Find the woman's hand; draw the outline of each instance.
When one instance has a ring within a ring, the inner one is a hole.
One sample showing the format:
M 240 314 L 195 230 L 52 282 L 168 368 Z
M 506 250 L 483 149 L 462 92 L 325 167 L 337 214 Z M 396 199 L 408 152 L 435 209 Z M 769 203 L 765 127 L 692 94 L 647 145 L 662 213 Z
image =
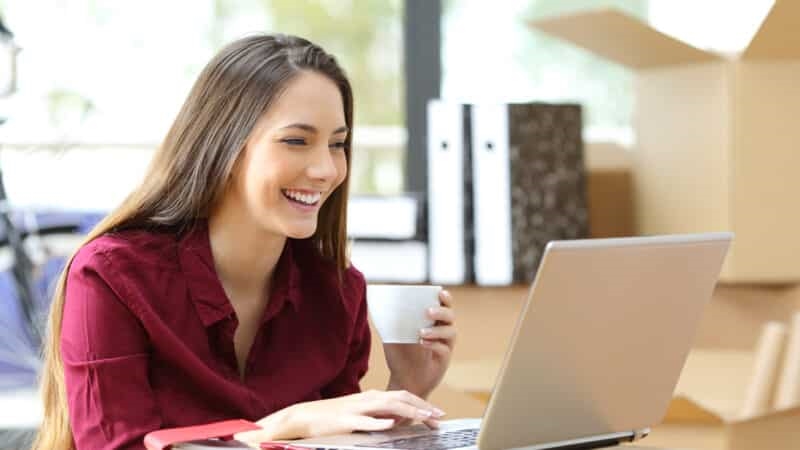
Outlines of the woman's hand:
M 302 403 L 291 406 L 264 418 L 256 423 L 263 429 L 235 434 L 235 439 L 257 448 L 261 442 L 315 437 L 336 434 L 344 434 L 356 431 L 377 431 L 390 429 L 397 424 L 418 420 L 433 428 L 438 426 L 438 418 L 444 415 L 442 411 L 426 401 L 406 391 L 379 391 L 373 390 L 336 398 Z
M 442 290 L 439 295 L 440 307 L 432 308 L 428 311 L 428 315 L 434 322 L 434 326 L 420 331 L 420 345 L 396 344 L 384 344 L 385 357 L 391 373 L 389 383 L 389 389 L 404 389 L 426 398 L 440 382 L 448 368 L 457 333 L 455 325 L 455 313 L 452 307 L 452 297 L 448 291 Z

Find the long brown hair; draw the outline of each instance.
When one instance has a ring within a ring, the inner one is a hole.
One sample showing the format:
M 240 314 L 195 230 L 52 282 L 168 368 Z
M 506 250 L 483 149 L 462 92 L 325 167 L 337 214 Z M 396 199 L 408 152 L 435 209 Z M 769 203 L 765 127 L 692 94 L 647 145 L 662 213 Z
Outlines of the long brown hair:
M 206 218 L 214 204 L 223 194 L 237 159 L 256 123 L 292 78 L 302 71 L 313 71 L 329 77 L 339 88 L 343 101 L 346 124 L 351 131 L 347 136 L 345 150 L 349 174 L 353 123 L 353 97 L 348 79 L 334 58 L 319 47 L 302 38 L 285 35 L 255 35 L 238 40 L 223 48 L 206 66 L 195 83 L 163 142 L 155 154 L 142 183 L 89 233 L 84 244 L 108 232 L 123 229 L 167 226 L 178 227 L 200 218 Z M 48 333 L 44 348 L 44 363 L 41 379 L 41 393 L 44 405 L 44 418 L 33 446 L 33 450 L 72 450 L 74 444 L 69 422 L 63 364 L 60 352 L 60 341 L 67 275 L 72 257 L 58 280 L 49 316 Z M 311 238 L 323 256 L 334 261 L 341 273 L 346 266 L 346 203 L 349 176 L 334 192 L 320 210 L 317 230 Z

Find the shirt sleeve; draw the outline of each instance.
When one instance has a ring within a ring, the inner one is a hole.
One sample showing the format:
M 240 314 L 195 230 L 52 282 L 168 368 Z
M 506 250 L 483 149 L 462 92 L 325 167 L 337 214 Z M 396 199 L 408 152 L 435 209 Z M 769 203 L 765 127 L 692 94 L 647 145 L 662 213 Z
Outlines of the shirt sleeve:
M 348 299 L 356 305 L 354 327 L 350 343 L 347 362 L 345 366 L 335 379 L 322 390 L 323 398 L 331 398 L 361 392 L 359 382 L 367 372 L 371 346 L 371 333 L 368 321 L 366 295 L 366 282 L 360 272 L 353 269 L 355 281 L 353 289 L 348 291 L 356 298 Z
M 114 272 L 107 262 L 106 255 L 84 247 L 73 262 L 68 275 L 60 343 L 64 366 L 70 424 L 77 450 L 132 449 L 144 449 L 143 440 L 145 434 L 160 428 L 162 424 L 157 405 L 148 380 L 149 340 L 140 320 L 124 303 L 124 285 L 114 278 Z

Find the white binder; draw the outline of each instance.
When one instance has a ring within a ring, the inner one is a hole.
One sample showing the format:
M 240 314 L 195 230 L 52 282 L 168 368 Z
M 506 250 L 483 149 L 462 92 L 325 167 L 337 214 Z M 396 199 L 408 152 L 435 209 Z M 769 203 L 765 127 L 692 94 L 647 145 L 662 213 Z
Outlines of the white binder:
M 532 281 L 548 241 L 588 237 L 584 166 L 581 133 L 581 109 L 577 104 L 550 104 L 533 102 L 502 104 L 485 103 L 474 105 L 471 110 L 471 173 L 474 219 L 474 279 L 478 285 L 507 285 Z
M 509 122 L 508 107 L 504 104 L 480 104 L 473 106 L 471 114 L 472 122 L 472 163 L 474 223 L 474 262 L 475 282 L 480 285 L 507 285 L 513 282 L 513 265 L 511 211 L 509 135 L 508 136 Z
M 428 170 L 428 233 L 430 282 L 438 284 L 463 284 L 472 274 L 468 274 L 467 247 L 467 239 L 465 213 L 465 177 L 467 148 L 464 140 L 465 108 L 462 104 L 437 99 L 428 102 L 428 136 L 427 140 Z

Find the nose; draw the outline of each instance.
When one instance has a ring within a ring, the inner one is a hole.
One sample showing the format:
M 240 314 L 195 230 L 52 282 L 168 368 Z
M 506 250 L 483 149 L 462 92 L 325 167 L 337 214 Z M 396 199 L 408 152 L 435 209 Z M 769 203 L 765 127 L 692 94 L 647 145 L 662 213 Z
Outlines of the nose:
M 311 160 L 307 170 L 308 176 L 312 179 L 324 182 L 329 182 L 335 179 L 337 175 L 337 168 L 334 160 L 334 156 L 327 145 L 321 145 L 312 152 L 312 160 Z

